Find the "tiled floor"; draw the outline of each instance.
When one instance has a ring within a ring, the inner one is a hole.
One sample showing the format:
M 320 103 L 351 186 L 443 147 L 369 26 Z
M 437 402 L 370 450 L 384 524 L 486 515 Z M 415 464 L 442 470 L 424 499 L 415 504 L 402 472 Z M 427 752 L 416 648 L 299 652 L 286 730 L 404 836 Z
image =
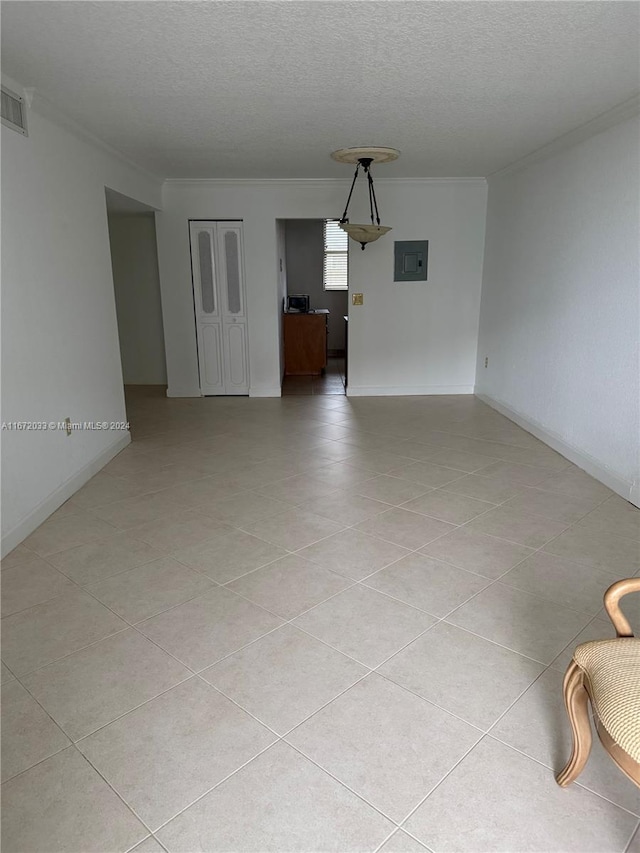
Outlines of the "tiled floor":
M 285 376 L 282 387 L 282 396 L 301 395 L 305 396 L 314 395 L 345 395 L 345 359 L 338 357 L 329 357 L 325 374 L 316 376 Z
M 612 580 L 640 571 L 640 512 L 473 397 L 351 399 L 329 395 L 269 399 L 223 398 L 168 400 L 156 389 L 139 389 L 128 394 L 134 442 L 2 562 L 3 676 L 3 853 L 203 851 L 417 853 L 421 851 L 617 851 L 640 851 L 640 796 L 597 744 L 581 782 L 561 791 L 552 775 L 568 758 L 569 738 L 561 696 L 562 673 L 576 642 L 613 634 L 601 608 L 602 593 Z

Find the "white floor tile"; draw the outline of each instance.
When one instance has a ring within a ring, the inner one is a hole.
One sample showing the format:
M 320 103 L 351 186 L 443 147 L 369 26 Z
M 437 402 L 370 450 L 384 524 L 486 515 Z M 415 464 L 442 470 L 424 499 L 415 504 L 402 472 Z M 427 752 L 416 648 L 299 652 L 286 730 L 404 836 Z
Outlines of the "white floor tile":
M 300 550 L 298 555 L 327 569 L 355 580 L 359 580 L 409 554 L 407 549 L 352 529 L 347 529 Z
M 401 821 L 444 776 L 480 737 L 480 732 L 431 704 L 372 673 L 288 735 L 286 740 L 395 821 Z
M 74 747 L 70 747 L 3 784 L 3 816 L 2 835 L 3 849 L 12 853 L 37 853 L 74 853 L 79 850 L 85 853 L 125 853 L 149 832 L 86 760 Z
M 367 673 L 366 668 L 292 626 L 285 625 L 201 673 L 202 677 L 278 733 L 284 734 Z
M 86 586 L 88 592 L 128 622 L 133 623 L 146 619 L 209 590 L 213 587 L 213 582 L 201 573 L 192 570 L 171 558 L 163 557 L 107 579 L 97 584 Z
M 43 560 L 38 557 L 34 560 L 12 569 L 5 569 L 2 573 L 2 600 L 1 605 L 2 617 L 8 616 L 77 589 L 78 588 L 62 574 Z
M 192 672 L 134 630 L 126 630 L 23 677 L 23 682 L 31 693 L 71 739 L 76 740 L 87 735 L 141 704 L 189 677 Z
M 225 534 L 175 551 L 174 558 L 183 564 L 202 572 L 218 583 L 223 584 L 285 556 L 287 552 L 283 549 L 238 530 L 232 530 Z
M 378 853 L 424 853 L 428 849 L 406 833 L 399 829 L 394 834 L 379 850 Z
M 209 592 L 138 624 L 137 628 L 151 640 L 194 670 L 203 669 L 282 624 L 281 619 L 222 587 L 218 587 Z
M 229 589 L 284 619 L 292 619 L 304 611 L 330 598 L 350 585 L 351 581 L 343 576 L 320 567 L 296 555 L 289 555 L 226 585 Z
M 487 579 L 426 556 L 419 554 L 412 554 L 365 579 L 364 584 L 406 603 L 424 610 L 440 619 L 483 589 L 491 582 Z
M 2 658 L 15 675 L 21 675 L 74 652 L 90 644 L 126 628 L 127 624 L 89 595 L 80 591 L 75 591 L 45 603 L 2 619 Z
M 393 829 L 392 823 L 289 746 L 280 743 L 268 750 L 159 831 L 158 837 L 170 853 L 243 853 L 295 851 L 299 853 L 343 853 L 348 850 L 354 853 L 366 853 L 375 849 Z
M 70 741 L 46 712 L 32 697 L 17 680 L 13 680 L 2 687 L 2 706 L 1 717 L 2 727 L 2 778 L 3 782 L 67 747 Z
M 528 758 L 487 737 L 466 757 L 406 822 L 406 828 L 430 848 L 440 851 L 493 851 L 507 853 L 523 849 L 545 853 L 562 850 L 568 853 L 598 853 L 624 851 L 635 825 L 635 817 L 578 785 L 565 790 L 556 785 L 551 771 Z
M 436 620 L 428 614 L 379 593 L 372 589 L 358 585 L 348 589 L 300 616 L 293 623 L 300 628 L 369 667 L 376 667 L 391 655 L 434 624 Z
M 543 671 L 543 665 L 446 623 L 442 622 L 416 640 L 380 667 L 378 672 L 395 682 L 472 724 L 487 730 L 511 704 Z
M 613 579 L 610 575 L 599 570 L 567 560 L 539 551 L 529 557 L 501 577 L 501 583 L 547 598 L 556 604 L 596 615 L 603 607 L 603 596 Z
M 480 593 L 449 616 L 447 621 L 543 663 L 550 663 L 560 651 L 591 619 L 589 614 L 561 607 L 551 602 L 500 583 L 496 583 Z
M 3 803 L 3 846 L 9 853 L 318 852 L 406 853 L 504 851 L 640 853 L 637 792 L 595 741 L 590 761 L 577 783 L 561 791 L 552 777 L 570 750 L 560 687 L 563 675 L 577 643 L 614 634 L 600 604 L 607 584 L 640 571 L 640 511 L 498 413 L 471 396 L 371 398 L 299 394 L 273 399 L 234 397 L 167 399 L 163 388 L 126 388 L 134 441 L 2 561 Z M 150 825 L 144 827 L 114 790 Z
M 532 549 L 488 535 L 472 531 L 465 527 L 460 527 L 430 543 L 421 549 L 421 553 L 444 561 L 463 569 L 494 579 L 498 578 L 533 553 Z
M 550 668 L 536 681 L 512 707 L 490 732 L 492 736 L 546 765 L 557 773 L 565 766 L 571 754 L 572 738 L 563 698 L 563 674 Z M 592 751 L 586 766 L 576 783 L 593 791 L 636 814 L 640 814 L 640 797 L 637 788 L 617 767 L 600 744 L 597 735 L 594 730 Z
M 156 829 L 275 740 L 275 736 L 230 701 L 200 679 L 194 677 L 78 743 L 80 750 L 151 829 Z
M 357 529 L 400 546 L 415 549 L 419 548 L 447 533 L 454 529 L 454 525 L 397 507 L 386 511 L 357 525 Z
M 98 582 L 108 577 L 133 568 L 163 556 L 162 552 L 146 543 L 119 532 L 113 536 L 100 541 L 83 545 L 51 555 L 47 559 L 60 571 L 76 583 L 83 585 Z
M 346 526 L 313 513 L 297 508 L 249 525 L 243 525 L 243 531 L 290 551 L 295 551 L 337 532 Z

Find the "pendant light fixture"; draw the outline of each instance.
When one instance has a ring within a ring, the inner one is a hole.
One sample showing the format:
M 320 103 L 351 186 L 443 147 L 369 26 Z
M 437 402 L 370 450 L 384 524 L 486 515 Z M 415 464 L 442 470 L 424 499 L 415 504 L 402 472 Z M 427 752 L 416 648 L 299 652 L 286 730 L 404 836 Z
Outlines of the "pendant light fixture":
M 372 163 L 386 163 L 397 159 L 400 152 L 393 148 L 367 147 L 338 149 L 332 153 L 331 157 L 338 162 L 351 164 L 356 163 L 356 168 L 343 215 L 339 222 L 340 227 L 355 241 L 361 244 L 361 249 L 365 249 L 366 244 L 375 241 L 392 229 L 380 224 L 380 219 L 371 170 Z M 348 208 L 360 170 L 366 175 L 369 197 L 371 224 L 360 224 L 350 223 L 347 216 Z

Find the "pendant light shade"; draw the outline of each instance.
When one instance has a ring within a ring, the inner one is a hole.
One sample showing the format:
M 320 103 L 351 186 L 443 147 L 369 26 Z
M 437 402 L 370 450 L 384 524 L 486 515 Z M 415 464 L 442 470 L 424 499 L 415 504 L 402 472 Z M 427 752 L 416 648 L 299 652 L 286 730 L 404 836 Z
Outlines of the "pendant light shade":
M 340 162 L 349 163 L 357 163 L 351 187 L 343 215 L 339 222 L 340 227 L 347 233 L 350 238 L 359 243 L 363 251 L 367 243 L 374 242 L 392 229 L 388 226 L 382 226 L 370 167 L 373 162 L 389 162 L 398 158 L 399 153 L 395 149 L 367 147 L 369 148 L 341 149 L 332 153 L 332 158 Z M 369 196 L 371 224 L 362 224 L 350 223 L 347 214 L 349 205 L 357 179 L 361 169 L 367 178 Z
M 347 221 L 345 222 L 340 221 L 340 226 L 348 235 L 353 240 L 361 244 L 364 250 L 366 243 L 374 242 L 389 231 L 391 230 L 391 227 L 372 224 L 373 225 L 361 224 L 352 224 Z

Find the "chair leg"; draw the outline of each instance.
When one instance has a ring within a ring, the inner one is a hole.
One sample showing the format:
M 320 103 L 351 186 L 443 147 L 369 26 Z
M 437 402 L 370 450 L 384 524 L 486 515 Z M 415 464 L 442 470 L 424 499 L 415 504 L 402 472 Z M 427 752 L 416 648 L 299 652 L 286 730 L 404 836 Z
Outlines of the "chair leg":
M 572 660 L 565 675 L 563 689 L 565 705 L 573 733 L 573 748 L 571 756 L 566 766 L 555 778 L 559 786 L 565 787 L 575 781 L 584 768 L 589 756 L 592 744 L 592 734 L 588 707 L 589 697 L 584 684 L 584 678 L 581 668 Z

